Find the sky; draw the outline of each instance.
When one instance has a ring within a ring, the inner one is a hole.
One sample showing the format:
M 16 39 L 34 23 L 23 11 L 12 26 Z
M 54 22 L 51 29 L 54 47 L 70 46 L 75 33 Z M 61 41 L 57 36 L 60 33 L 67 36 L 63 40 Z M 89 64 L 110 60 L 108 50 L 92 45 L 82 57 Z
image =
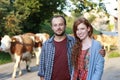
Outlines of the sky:
M 115 0 L 104 0 L 105 5 L 108 12 L 110 14 L 116 17 L 119 17 L 117 16 L 118 14 L 117 15 L 118 11 L 117 10 L 113 10 L 118 7 L 117 1 Z
M 115 10 L 118 6 L 117 1 L 115 0 L 103 0 L 104 5 L 105 4 L 107 12 L 111 15 L 117 17 L 117 12 L 119 11 Z M 98 0 L 91 0 L 94 2 L 98 3 Z
M 117 1 L 115 0 L 103 0 L 104 5 L 105 4 L 107 12 L 111 15 L 117 17 L 117 12 L 119 11 L 113 9 L 117 8 L 118 4 L 117 6 Z M 71 16 L 70 12 L 66 11 L 63 12 L 65 13 L 69 16 Z M 73 7 L 74 7 L 70 1 L 71 0 L 67 0 L 70 6 L 71 5 Z M 98 0 L 90 0 L 97 3 L 98 3 Z M 68 7 L 68 9 L 69 9 L 69 8 Z
M 110 15 L 117 17 L 117 10 L 115 10 L 117 7 L 117 1 L 115 0 L 103 0 L 102 2 L 104 3 L 107 11 Z M 91 0 L 94 2 L 98 3 L 98 0 Z
M 66 6 L 67 10 L 63 11 L 67 16 L 71 16 L 71 15 L 70 11 L 69 13 L 70 7 L 73 8 L 76 6 L 72 5 L 72 2 L 69 0 L 65 0 L 67 1 L 67 5 L 71 6 L 69 7 Z

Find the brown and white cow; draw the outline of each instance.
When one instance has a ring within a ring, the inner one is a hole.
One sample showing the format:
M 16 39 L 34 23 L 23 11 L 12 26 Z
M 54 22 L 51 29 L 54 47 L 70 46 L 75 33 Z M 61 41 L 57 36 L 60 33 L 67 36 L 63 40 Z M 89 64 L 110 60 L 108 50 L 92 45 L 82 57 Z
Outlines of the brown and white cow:
M 50 35 L 47 33 L 36 33 L 35 35 L 39 37 L 42 42 L 43 43 L 50 38 Z
M 13 71 L 12 78 L 15 78 L 16 76 L 16 72 L 18 67 L 19 73 L 20 76 L 22 73 L 20 66 L 21 59 L 22 61 L 23 59 L 26 63 L 26 69 L 29 73 L 30 69 L 31 57 L 31 52 L 32 54 L 34 44 L 33 40 L 29 37 L 24 35 L 19 35 L 11 37 L 10 37 L 7 35 L 6 35 L 1 39 L 1 43 L 0 50 L 7 52 L 9 52 L 13 60 L 14 58 L 15 62 L 14 69 Z
M 40 57 L 41 50 L 42 44 L 43 41 L 41 40 L 39 36 L 37 36 L 33 33 L 25 33 L 24 35 L 28 36 L 32 38 L 34 43 L 33 52 L 35 54 L 36 60 L 36 65 L 39 65 Z
M 49 39 L 49 34 L 45 33 L 36 33 L 35 36 L 35 43 L 34 52 L 36 56 L 37 61 L 36 62 L 37 65 L 39 65 L 40 60 L 41 48 L 42 44 L 43 45 L 45 41 Z M 41 41 L 42 43 L 43 44 L 40 43 Z
M 45 33 L 35 33 L 37 34 L 31 33 L 26 33 L 23 35 L 30 36 L 32 39 L 33 37 L 34 45 L 33 52 L 35 53 L 36 59 L 36 65 L 39 65 L 40 59 L 40 55 L 42 46 L 45 41 L 49 39 L 50 35 L 49 37 L 49 34 Z
M 110 36 L 103 34 L 99 35 L 93 35 L 94 39 L 98 40 L 99 41 L 100 41 L 104 48 L 105 49 L 108 51 L 110 51 L 110 47 L 113 46 L 118 46 L 118 37 L 116 36 Z

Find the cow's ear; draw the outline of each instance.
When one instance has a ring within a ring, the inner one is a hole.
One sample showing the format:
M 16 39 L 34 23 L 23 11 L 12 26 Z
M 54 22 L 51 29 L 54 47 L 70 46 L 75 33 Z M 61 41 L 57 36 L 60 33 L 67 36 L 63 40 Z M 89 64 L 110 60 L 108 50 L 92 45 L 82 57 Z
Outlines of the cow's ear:
M 12 42 L 15 42 L 15 40 L 12 40 Z
M 16 38 L 12 38 L 12 41 L 10 42 L 16 42 Z

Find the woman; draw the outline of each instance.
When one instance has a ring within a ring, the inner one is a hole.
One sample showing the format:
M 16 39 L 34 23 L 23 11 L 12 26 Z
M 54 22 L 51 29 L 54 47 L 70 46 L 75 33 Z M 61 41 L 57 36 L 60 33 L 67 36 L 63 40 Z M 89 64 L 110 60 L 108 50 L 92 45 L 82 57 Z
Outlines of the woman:
M 104 62 L 104 58 L 99 53 L 99 52 L 102 47 L 100 43 L 92 38 L 93 29 L 92 25 L 88 22 L 88 20 L 83 17 L 79 18 L 74 22 L 73 28 L 73 31 L 76 41 L 73 47 L 72 52 L 72 58 L 73 68 L 74 68 L 72 73 L 71 80 L 101 80 L 102 74 L 103 74 Z

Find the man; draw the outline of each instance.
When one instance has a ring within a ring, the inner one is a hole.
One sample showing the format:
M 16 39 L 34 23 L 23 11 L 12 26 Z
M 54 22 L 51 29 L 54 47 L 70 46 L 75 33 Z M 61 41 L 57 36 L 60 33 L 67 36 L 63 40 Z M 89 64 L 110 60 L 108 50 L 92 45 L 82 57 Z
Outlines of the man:
M 66 21 L 64 17 L 62 16 L 54 16 L 51 20 L 51 26 L 53 27 L 51 27 L 54 33 L 54 34 L 49 40 L 44 43 L 42 49 L 41 53 L 40 62 L 38 76 L 40 76 L 40 80 L 70 80 L 70 76 L 72 72 L 71 54 L 71 50 L 74 43 L 75 43 L 75 39 L 72 37 L 65 34 L 66 25 Z M 104 51 L 103 53 L 105 53 Z

